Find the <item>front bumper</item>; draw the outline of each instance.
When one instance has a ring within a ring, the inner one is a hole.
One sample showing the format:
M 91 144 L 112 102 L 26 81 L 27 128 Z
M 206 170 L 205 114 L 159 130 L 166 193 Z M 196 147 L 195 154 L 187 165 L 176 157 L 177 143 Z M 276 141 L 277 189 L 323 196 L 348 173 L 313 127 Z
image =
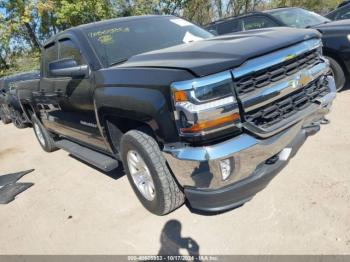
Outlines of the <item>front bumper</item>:
M 185 194 L 190 204 L 193 208 L 207 211 L 220 211 L 236 207 L 247 201 L 266 186 L 273 177 L 287 164 L 289 160 L 297 151 L 309 135 L 316 133 L 320 128 L 320 122 L 329 111 L 336 94 L 334 80 L 330 78 L 330 93 L 308 108 L 300 114 L 298 119 L 294 119 L 286 129 L 268 138 L 257 138 L 249 134 L 244 133 L 239 136 L 215 145 L 203 147 L 190 147 L 183 145 L 165 145 L 163 152 L 171 169 L 179 184 L 184 187 Z M 229 159 L 233 171 L 227 180 L 222 180 L 219 162 L 225 159 Z M 288 156 L 285 156 L 285 149 L 287 148 Z M 282 152 L 284 153 L 283 157 L 281 157 Z
M 289 160 L 278 160 L 273 164 L 261 163 L 251 175 L 235 183 L 218 189 L 202 189 L 190 187 L 185 187 L 185 193 L 188 200 L 192 207 L 196 209 L 211 212 L 216 212 L 231 209 L 241 205 L 249 200 L 257 193 L 266 187 L 269 182 L 286 166 Z M 298 150 L 305 141 L 308 136 L 319 130 L 319 126 L 318 125 L 302 130 L 287 147 L 292 149 L 291 153 L 291 157 L 295 155 Z

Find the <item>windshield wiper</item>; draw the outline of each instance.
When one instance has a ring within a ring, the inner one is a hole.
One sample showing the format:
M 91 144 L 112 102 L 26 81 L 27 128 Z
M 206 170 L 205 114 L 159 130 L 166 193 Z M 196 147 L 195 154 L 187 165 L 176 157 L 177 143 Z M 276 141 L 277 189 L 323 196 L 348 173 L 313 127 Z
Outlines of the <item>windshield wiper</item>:
M 111 62 L 109 66 L 112 66 L 120 64 L 125 62 L 129 59 L 127 58 L 124 58 L 120 59 L 112 63 Z

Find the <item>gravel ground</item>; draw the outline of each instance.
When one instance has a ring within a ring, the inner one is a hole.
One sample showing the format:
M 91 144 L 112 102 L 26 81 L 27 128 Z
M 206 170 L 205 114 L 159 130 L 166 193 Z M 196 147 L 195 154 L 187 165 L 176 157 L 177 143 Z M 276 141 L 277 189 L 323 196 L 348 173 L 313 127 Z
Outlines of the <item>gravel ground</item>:
M 323 127 L 320 133 L 308 139 L 297 155 L 283 171 L 261 192 L 251 201 L 239 208 L 219 215 L 209 216 L 194 214 L 185 206 L 166 216 L 158 217 L 147 212 L 138 201 L 121 169 L 109 174 L 105 174 L 71 157 L 63 150 L 48 154 L 42 151 L 31 129 L 19 130 L 11 125 L 0 125 L 0 174 L 15 172 L 35 168 L 35 171 L 19 180 L 36 184 L 18 196 L 15 201 L 7 205 L 0 205 L 0 254 L 156 254 L 161 250 L 183 254 L 197 251 L 202 254 L 350 254 L 350 121 L 347 117 L 350 107 L 350 91 L 345 91 L 337 96 L 332 113 L 328 116 L 332 123 Z

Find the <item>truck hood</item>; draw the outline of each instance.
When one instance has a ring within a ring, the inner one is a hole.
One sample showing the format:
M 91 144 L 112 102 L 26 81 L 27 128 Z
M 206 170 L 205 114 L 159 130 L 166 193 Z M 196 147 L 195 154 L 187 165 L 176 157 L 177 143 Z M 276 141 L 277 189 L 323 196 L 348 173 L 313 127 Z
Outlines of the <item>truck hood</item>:
M 319 38 L 320 34 L 316 30 L 310 29 L 299 29 L 281 27 L 277 28 L 270 28 L 250 31 L 220 36 L 208 39 L 154 51 L 133 56 L 126 62 L 120 65 L 114 66 L 119 68 L 140 67 L 166 68 L 183 69 L 188 71 L 197 76 L 203 76 L 219 72 L 239 66 L 246 61 L 252 58 L 266 54 L 311 38 Z

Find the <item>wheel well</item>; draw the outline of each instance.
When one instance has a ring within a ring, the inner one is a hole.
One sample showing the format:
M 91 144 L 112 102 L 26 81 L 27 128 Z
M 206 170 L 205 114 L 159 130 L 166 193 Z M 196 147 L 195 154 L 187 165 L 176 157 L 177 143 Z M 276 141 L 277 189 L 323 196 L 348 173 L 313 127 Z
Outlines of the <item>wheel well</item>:
M 139 121 L 131 119 L 123 118 L 112 116 L 107 116 L 109 117 L 105 117 L 105 129 L 108 141 L 112 146 L 112 148 L 115 153 L 119 152 L 121 136 L 131 130 L 140 130 L 149 135 L 153 137 L 157 143 L 161 146 L 161 145 L 157 139 L 155 134 L 152 128 L 146 123 Z
M 329 57 L 333 58 L 336 62 L 338 62 L 340 66 L 341 66 L 346 77 L 349 78 L 349 73 L 344 63 L 340 57 L 335 53 L 330 51 L 324 51 L 323 55 L 327 57 Z

